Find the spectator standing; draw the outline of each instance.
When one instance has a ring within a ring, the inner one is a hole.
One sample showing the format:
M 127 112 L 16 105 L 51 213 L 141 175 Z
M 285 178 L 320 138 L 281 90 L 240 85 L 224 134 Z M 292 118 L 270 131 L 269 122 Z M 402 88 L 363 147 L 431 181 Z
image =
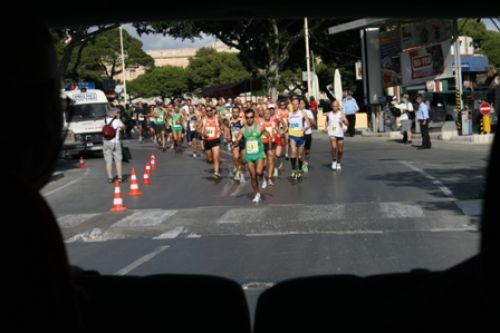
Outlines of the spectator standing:
M 422 96 L 419 93 L 416 97 L 416 102 L 418 105 L 418 110 L 416 113 L 416 118 L 419 123 L 422 137 L 422 145 L 418 149 L 431 149 L 431 143 L 429 133 L 429 124 L 430 120 L 429 115 L 429 109 L 427 105 L 423 100 Z
M 355 113 L 360 110 L 356 101 L 352 96 L 352 91 L 348 89 L 346 96 L 343 101 L 342 103 L 344 108 L 344 113 L 349 123 L 347 131 L 350 137 L 354 137 L 355 135 L 355 122 L 356 118 Z
M 111 139 L 103 138 L 103 153 L 106 164 L 106 170 L 108 179 L 108 183 L 113 183 L 114 179 L 112 176 L 112 172 L 113 160 L 116 168 L 116 180 L 122 183 L 122 162 L 123 158 L 122 153 L 122 148 L 120 142 L 120 133 L 124 126 L 124 125 L 120 118 L 119 112 L 117 108 L 113 108 L 108 111 L 107 116 L 105 120 L 106 124 L 110 124 L 116 131 L 115 137 Z

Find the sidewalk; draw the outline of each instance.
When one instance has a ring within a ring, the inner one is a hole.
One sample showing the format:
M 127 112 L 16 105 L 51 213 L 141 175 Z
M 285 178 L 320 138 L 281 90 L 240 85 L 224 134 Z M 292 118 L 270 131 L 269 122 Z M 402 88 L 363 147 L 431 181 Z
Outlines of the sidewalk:
M 461 142 L 465 144 L 478 144 L 483 145 L 492 144 L 494 136 L 494 133 L 486 134 L 477 134 L 462 136 L 457 135 L 456 129 L 449 129 L 444 126 L 441 128 L 431 129 L 429 135 L 432 140 L 436 140 L 454 142 Z M 385 137 L 391 139 L 397 140 L 401 140 L 403 137 L 400 131 L 373 132 L 367 129 L 360 130 L 362 131 L 357 130 L 362 136 L 371 137 Z M 421 133 L 413 133 L 412 136 L 414 140 L 421 140 Z

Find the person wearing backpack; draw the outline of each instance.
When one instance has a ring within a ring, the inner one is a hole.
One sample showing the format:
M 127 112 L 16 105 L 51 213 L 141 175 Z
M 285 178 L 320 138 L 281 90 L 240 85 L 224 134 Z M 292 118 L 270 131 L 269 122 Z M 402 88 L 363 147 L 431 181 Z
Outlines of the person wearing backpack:
M 123 161 L 122 148 L 120 142 L 120 131 L 124 128 L 124 124 L 120 119 L 118 109 L 113 108 L 109 110 L 105 119 L 105 124 L 103 128 L 103 153 L 106 164 L 106 170 L 108 179 L 108 183 L 113 183 L 114 179 L 112 176 L 112 169 L 113 161 L 115 162 L 116 170 L 116 180 L 122 183 L 122 159 Z

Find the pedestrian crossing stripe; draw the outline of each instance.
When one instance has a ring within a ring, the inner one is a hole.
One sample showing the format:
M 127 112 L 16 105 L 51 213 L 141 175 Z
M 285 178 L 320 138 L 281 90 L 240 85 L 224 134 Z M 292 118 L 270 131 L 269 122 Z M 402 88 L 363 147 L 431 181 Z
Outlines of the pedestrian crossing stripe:
M 467 213 L 476 211 L 468 205 L 461 205 L 449 200 L 435 202 L 363 202 L 311 205 L 274 205 L 250 207 L 215 206 L 202 208 L 129 210 L 121 216 L 109 213 L 79 214 L 64 215 L 58 219 L 65 239 L 68 243 L 80 241 L 87 242 L 137 238 L 160 239 L 189 238 L 195 239 L 207 236 L 224 236 L 228 235 L 251 236 L 306 234 L 353 234 L 422 231 L 432 232 L 477 230 L 476 216 L 468 216 Z

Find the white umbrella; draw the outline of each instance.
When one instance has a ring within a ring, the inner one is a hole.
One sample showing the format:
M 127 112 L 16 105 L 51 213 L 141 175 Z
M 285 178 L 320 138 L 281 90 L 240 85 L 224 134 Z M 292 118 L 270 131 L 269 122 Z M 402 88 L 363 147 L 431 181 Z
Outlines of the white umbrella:
M 342 106 L 342 100 L 343 94 L 341 78 L 340 73 L 338 69 L 336 69 L 334 73 L 334 95 L 335 97 Z

